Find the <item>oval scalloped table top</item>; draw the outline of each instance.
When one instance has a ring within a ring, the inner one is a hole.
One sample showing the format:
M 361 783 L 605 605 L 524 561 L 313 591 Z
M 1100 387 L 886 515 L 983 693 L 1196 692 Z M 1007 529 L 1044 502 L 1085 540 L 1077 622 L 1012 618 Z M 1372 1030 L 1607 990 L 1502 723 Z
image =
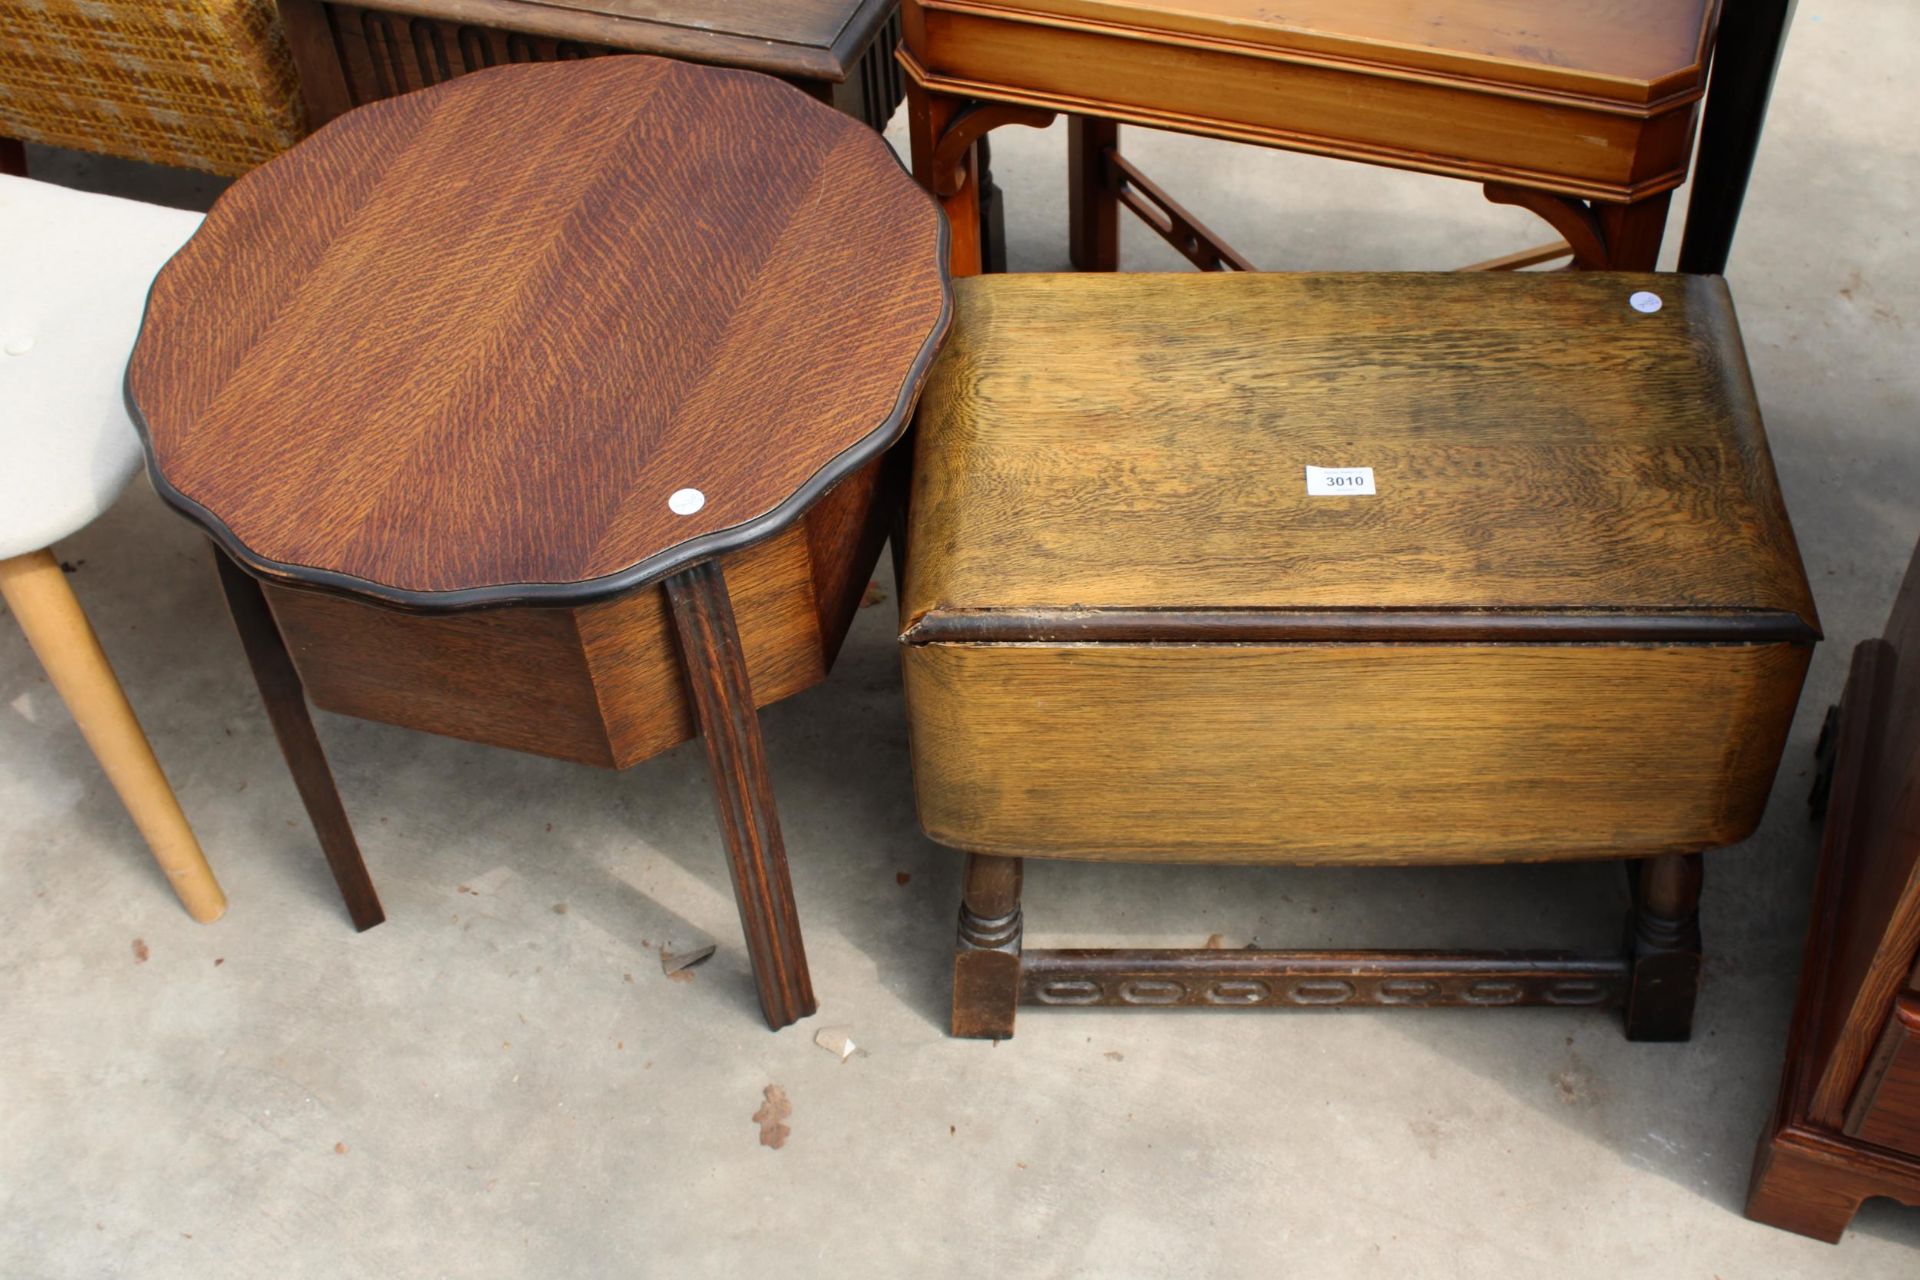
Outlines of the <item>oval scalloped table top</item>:
M 352 111 L 231 187 L 155 283 L 127 377 L 128 401 L 145 436 L 155 486 L 255 572 L 423 608 L 592 599 L 628 589 L 783 529 L 836 481 L 876 456 L 902 432 L 950 315 L 944 219 L 874 132 L 770 77 L 641 56 L 497 68 Z

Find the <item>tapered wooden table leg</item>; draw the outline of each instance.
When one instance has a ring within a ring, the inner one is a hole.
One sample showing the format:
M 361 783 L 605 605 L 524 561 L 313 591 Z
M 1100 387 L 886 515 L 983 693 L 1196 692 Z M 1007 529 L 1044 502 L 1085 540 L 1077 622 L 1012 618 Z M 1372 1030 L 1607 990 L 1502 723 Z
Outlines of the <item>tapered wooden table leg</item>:
M 1631 970 L 1626 1016 L 1627 1038 L 1640 1041 L 1684 1041 L 1690 1038 L 1702 957 L 1698 907 L 1702 884 L 1701 855 L 1669 854 L 1642 860 L 1633 876 L 1634 906 L 1629 939 Z
M 279 744 L 356 929 L 362 931 L 384 922 L 385 916 L 346 814 L 327 760 L 313 727 L 302 684 L 258 582 L 215 545 L 214 552 L 223 591 Z
M 1003 1039 L 1012 1037 L 1021 984 L 1022 917 L 1020 903 L 1023 875 L 1022 859 L 970 854 L 966 858 L 965 881 L 956 942 L 951 1030 L 956 1037 Z
M 100 645 L 56 558 L 47 550 L 0 560 L 0 590 L 46 672 L 188 913 L 203 924 L 220 918 L 227 902 Z
M 718 818 L 763 1013 L 775 1031 L 817 1011 L 751 685 L 723 573 L 718 561 L 707 561 L 669 577 L 664 584 L 680 645 L 684 674 L 708 758 Z

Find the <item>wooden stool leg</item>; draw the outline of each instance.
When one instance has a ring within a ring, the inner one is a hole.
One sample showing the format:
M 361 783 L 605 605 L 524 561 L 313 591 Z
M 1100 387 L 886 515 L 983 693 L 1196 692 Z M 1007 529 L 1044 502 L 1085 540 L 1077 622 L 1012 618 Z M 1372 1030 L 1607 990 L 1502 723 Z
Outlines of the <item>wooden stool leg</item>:
M 220 918 L 227 905 L 224 897 L 96 636 L 55 557 L 46 549 L 0 561 L 0 591 L 51 681 L 189 915 L 203 924 Z
M 977 149 L 970 147 L 961 165 L 960 182 L 951 195 L 941 195 L 934 175 L 937 147 L 951 120 L 967 105 L 966 100 L 925 91 L 909 78 L 906 87 L 912 169 L 915 180 L 937 197 L 948 219 L 950 231 L 950 274 L 955 278 L 980 274 L 983 270 L 981 189 Z
M 717 561 L 707 561 L 668 578 L 665 587 L 682 653 L 684 675 L 708 757 L 718 818 L 763 1012 L 771 1029 L 777 1030 L 815 1012 L 816 1008 L 751 686 L 723 572 Z
M 304 689 L 258 582 L 216 546 L 214 550 L 221 585 L 278 742 L 356 930 L 363 931 L 383 922 L 384 915 L 308 711 Z
M 951 1031 L 955 1037 L 1005 1039 L 1012 1037 L 1021 981 L 1022 913 L 1019 905 L 1024 869 L 1021 859 L 970 854 L 966 858 L 965 879 L 955 953 Z
M 1118 148 L 1119 125 L 1112 120 L 1076 115 L 1068 117 L 1070 260 L 1077 271 L 1117 271 L 1119 264 L 1119 193 L 1114 181 L 1115 171 L 1107 156 Z
M 1656 269 L 1672 193 L 1663 192 L 1629 204 L 1597 204 L 1593 207 L 1605 239 L 1608 269 L 1618 271 L 1652 272 Z
M 24 144 L 18 139 L 0 137 L 0 174 L 22 177 L 28 176 Z
M 1642 860 L 1634 870 L 1634 910 L 1630 930 L 1631 971 L 1626 1012 L 1627 1038 L 1638 1041 L 1684 1041 L 1690 1038 L 1702 956 L 1698 909 L 1702 883 L 1701 855 L 1670 854 Z

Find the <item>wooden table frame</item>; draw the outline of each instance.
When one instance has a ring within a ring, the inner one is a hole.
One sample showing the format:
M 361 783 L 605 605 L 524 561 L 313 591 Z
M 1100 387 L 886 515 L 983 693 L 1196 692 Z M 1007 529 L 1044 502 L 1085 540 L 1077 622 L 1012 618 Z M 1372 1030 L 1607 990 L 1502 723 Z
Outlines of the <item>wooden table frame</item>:
M 708 759 L 718 819 L 762 1010 L 771 1028 L 786 1026 L 816 1010 L 756 707 L 720 562 L 708 559 L 676 573 L 664 582 L 679 643 L 682 670 Z M 221 585 L 277 739 L 356 930 L 365 931 L 386 918 L 312 722 L 303 684 L 259 583 L 216 543 L 214 549 Z
M 1702 956 L 1698 909 L 1702 882 L 1700 854 L 1667 854 L 1626 863 L 1633 897 L 1622 954 L 1586 957 L 1563 951 L 1175 949 L 1023 949 L 1022 859 L 968 853 L 953 964 L 952 1034 L 959 1037 L 1001 1039 L 1013 1036 L 1016 1006 L 1265 1008 L 1278 1010 L 1341 1007 L 1475 1008 L 1518 1006 L 1625 1006 L 1627 1038 L 1640 1041 L 1684 1041 L 1690 1037 Z
M 1471 84 L 1457 76 L 1413 70 L 1386 60 L 1373 67 L 1346 59 L 1124 28 L 1085 18 L 1027 14 L 979 0 L 903 0 L 903 40 L 898 57 L 906 71 L 915 176 L 940 199 L 955 227 L 955 275 L 971 274 L 986 265 L 967 250 L 980 215 L 974 146 L 991 130 L 1010 123 L 1044 125 L 1057 113 L 1068 113 L 1072 261 L 1079 270 L 1117 269 L 1119 209 L 1123 204 L 1201 269 L 1246 269 L 1247 262 L 1127 162 L 1118 149 L 1118 125 L 1128 123 L 1469 179 L 1482 183 L 1490 200 L 1526 207 L 1559 232 L 1563 242 L 1478 265 L 1507 269 L 1569 255 L 1580 269 L 1651 270 L 1655 266 L 1672 190 L 1685 181 L 1696 109 L 1705 87 L 1705 59 L 1648 85 L 1645 103 L 1589 97 L 1553 86 Z M 1377 121 L 1371 137 L 1338 137 L 1290 124 L 1278 108 L 1262 107 L 1264 118 L 1250 118 L 1240 99 L 1249 83 L 1269 84 L 1281 68 L 1314 83 L 1299 92 L 1363 95 L 1380 118 L 1432 110 L 1439 94 L 1472 106 L 1483 129 L 1542 137 L 1607 136 L 1613 158 L 1605 172 L 1564 146 L 1546 162 L 1517 162 L 1480 144 L 1447 151 L 1391 142 L 1391 127 Z M 1187 98 L 1177 110 L 1116 87 L 1146 82 L 1161 50 L 1175 48 L 1192 65 Z

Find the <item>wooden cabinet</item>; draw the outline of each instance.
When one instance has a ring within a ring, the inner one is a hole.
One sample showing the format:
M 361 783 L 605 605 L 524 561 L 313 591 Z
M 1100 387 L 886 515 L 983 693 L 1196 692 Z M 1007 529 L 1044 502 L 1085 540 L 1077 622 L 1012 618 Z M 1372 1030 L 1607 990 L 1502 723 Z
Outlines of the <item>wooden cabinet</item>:
M 779 3 L 609 5 L 597 0 L 371 0 L 363 4 L 335 0 L 279 0 L 312 128 L 354 106 L 437 84 L 458 75 L 504 64 L 566 60 L 610 53 L 644 53 L 764 72 L 787 80 L 845 113 L 882 130 L 902 97 L 902 78 L 892 56 L 900 35 L 893 0 L 783 0 Z
M 1864 1198 L 1885 1195 L 1920 1207 L 1920 552 L 1916 552 L 1884 635 L 1856 647 L 1842 703 L 1830 718 L 1821 748 L 1832 771 L 1822 860 L 1784 1078 L 1773 1118 L 1760 1143 L 1747 1208 L 1749 1217 L 1822 1239 L 1836 1242 Z

